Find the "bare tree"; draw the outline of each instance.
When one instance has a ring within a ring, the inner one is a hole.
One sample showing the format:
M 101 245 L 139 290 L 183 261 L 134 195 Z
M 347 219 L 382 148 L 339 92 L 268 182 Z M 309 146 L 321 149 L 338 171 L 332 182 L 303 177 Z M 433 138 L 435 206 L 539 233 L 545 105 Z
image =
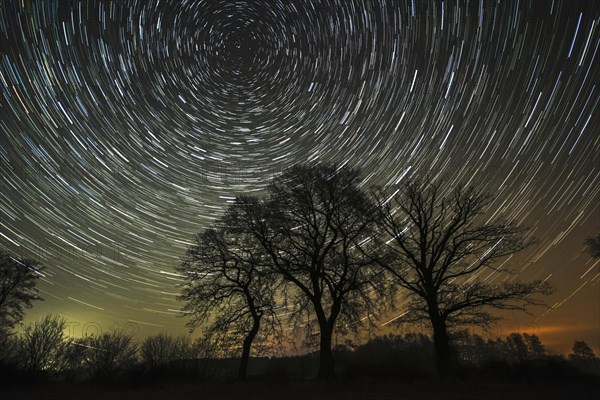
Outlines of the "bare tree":
M 507 280 L 497 284 L 492 283 L 492 274 L 501 273 L 501 267 L 496 266 L 497 262 L 504 260 L 528 246 L 523 238 L 525 230 L 509 222 L 483 218 L 491 198 L 472 188 L 458 187 L 443 196 L 437 183 L 416 181 L 400 186 L 391 195 L 381 190 L 375 194 L 379 207 L 378 223 L 383 234 L 389 238 L 387 245 L 392 259 L 382 264 L 391 274 L 399 286 L 405 289 L 406 299 L 406 313 L 397 321 L 410 321 L 427 320 L 431 323 L 439 371 L 443 373 L 450 368 L 452 359 L 447 327 L 465 324 L 486 324 L 498 319 L 484 309 L 488 307 L 509 310 L 523 310 L 528 305 L 542 304 L 531 295 L 538 293 L 549 294 L 551 289 L 548 284 L 537 281 L 524 283 Z
M 0 251 L 0 334 L 7 334 L 12 327 L 23 319 L 24 309 L 31 308 L 33 300 L 42 300 L 36 287 L 37 280 L 42 276 L 44 267 L 36 261 L 15 257 L 7 253 Z
M 64 330 L 66 326 L 66 321 L 62 318 L 56 315 L 47 315 L 39 321 L 26 325 L 20 340 L 20 349 L 19 356 L 25 370 L 32 374 L 36 375 L 43 371 L 56 371 L 60 370 L 64 367 L 63 362 L 67 343 L 65 339 Z
M 116 332 L 106 333 L 96 336 L 87 336 L 78 343 L 85 348 L 83 364 L 89 368 L 93 377 L 98 378 L 105 378 L 115 374 L 135 364 L 137 356 L 137 347 L 132 341 L 132 335 Z
M 318 378 L 326 379 L 334 376 L 335 362 L 331 350 L 334 331 L 344 326 L 355 327 L 366 317 L 374 313 L 374 299 L 380 288 L 378 284 L 381 276 L 374 271 L 373 262 L 365 254 L 371 250 L 368 240 L 372 235 L 374 226 L 373 219 L 374 205 L 367 195 L 359 186 L 359 173 L 355 170 L 327 165 L 293 167 L 277 178 L 269 187 L 270 195 L 263 202 L 253 198 L 238 198 L 239 217 L 246 221 L 239 225 L 247 227 L 269 255 L 272 269 L 286 282 L 285 293 L 297 316 L 304 311 L 314 312 L 319 329 L 319 363 Z M 340 318 L 346 319 L 346 325 L 338 324 Z
M 253 238 L 237 227 L 236 209 L 233 205 L 216 225 L 197 236 L 194 244 L 190 246 L 178 269 L 183 277 L 181 300 L 186 302 L 183 312 L 192 319 L 188 324 L 192 329 L 208 323 L 206 331 L 207 337 L 214 339 L 224 347 L 233 349 L 242 342 L 238 379 L 245 379 L 251 351 L 254 341 L 262 330 L 263 337 L 269 334 L 278 332 L 278 322 L 274 314 L 275 304 L 274 296 L 277 285 L 273 275 L 269 272 L 266 255 Z
M 595 236 L 586 238 L 585 243 L 587 246 L 592 257 L 595 258 L 600 258 L 600 232 Z

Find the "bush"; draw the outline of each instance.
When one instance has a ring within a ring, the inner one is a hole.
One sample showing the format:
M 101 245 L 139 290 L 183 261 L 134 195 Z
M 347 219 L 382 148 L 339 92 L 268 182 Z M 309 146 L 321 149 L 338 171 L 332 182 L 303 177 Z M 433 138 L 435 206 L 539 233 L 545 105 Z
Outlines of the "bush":
M 411 381 L 416 378 L 433 376 L 435 369 L 433 357 L 433 344 L 429 338 L 421 334 L 408 334 L 404 336 L 388 335 L 377 337 L 363 345 L 358 347 L 354 352 L 344 352 L 340 354 L 338 363 L 342 377 L 354 378 L 358 377 L 379 378 L 377 377 L 407 379 Z
M 121 372 L 134 366 L 137 360 L 137 347 L 132 342 L 132 336 L 114 332 L 112 333 L 105 333 L 99 336 L 88 336 L 81 340 L 80 345 L 85 347 L 83 363 L 89 370 L 93 378 L 99 379 L 103 379 L 117 376 Z
M 64 370 L 66 366 L 66 360 L 65 355 L 67 351 L 67 344 L 64 334 L 66 323 L 64 319 L 55 315 L 46 315 L 42 320 L 26 325 L 19 343 L 19 357 L 22 368 L 29 374 L 34 377 L 39 378 L 52 372 L 58 372 Z

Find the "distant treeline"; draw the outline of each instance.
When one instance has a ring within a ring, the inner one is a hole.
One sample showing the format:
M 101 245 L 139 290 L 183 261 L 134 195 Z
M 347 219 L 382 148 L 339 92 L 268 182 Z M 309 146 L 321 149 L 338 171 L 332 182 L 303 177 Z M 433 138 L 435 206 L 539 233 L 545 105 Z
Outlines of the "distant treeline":
M 0 376 L 4 383 L 19 384 L 26 381 L 105 381 L 127 383 L 140 383 L 170 380 L 197 381 L 211 381 L 235 378 L 239 359 L 228 356 L 231 352 L 214 346 L 202 339 L 193 340 L 187 336 L 175 337 L 165 334 L 148 337 L 138 345 L 127 334 L 115 332 L 75 339 L 64 335 L 65 321 L 59 317 L 50 315 L 39 321 L 26 326 L 21 333 L 2 336 L 0 346 Z M 496 380 L 549 380 L 598 379 L 600 375 L 600 360 L 585 342 L 575 341 L 571 354 L 567 356 L 549 354 L 537 336 L 524 333 L 512 333 L 508 337 L 484 340 L 481 336 L 464 331 L 452 333 L 451 340 L 460 364 L 459 375 Z M 401 336 L 393 335 L 378 336 L 363 344 L 357 345 L 347 342 L 334 348 L 337 363 L 336 374 L 340 379 L 390 379 L 409 381 L 433 378 L 436 374 L 434 346 L 430 337 L 421 333 L 409 333 Z M 256 357 L 249 361 L 248 376 L 256 379 L 310 379 L 314 376 L 318 363 L 318 353 L 310 353 L 302 356 L 286 357 Z

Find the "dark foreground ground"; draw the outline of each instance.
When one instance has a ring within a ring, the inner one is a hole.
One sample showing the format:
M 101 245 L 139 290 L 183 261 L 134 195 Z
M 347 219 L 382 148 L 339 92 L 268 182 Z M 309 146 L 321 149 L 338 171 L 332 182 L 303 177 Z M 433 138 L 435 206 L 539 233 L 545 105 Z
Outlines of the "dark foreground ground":
M 158 383 L 135 386 L 131 386 L 83 383 L 50 383 L 26 386 L 4 386 L 0 391 L 0 399 L 90 399 L 158 400 L 163 399 L 393 399 L 419 400 L 442 399 L 446 400 L 469 399 L 481 399 L 485 400 L 504 399 L 516 400 L 521 399 L 597 399 L 600 392 L 600 382 L 520 383 L 434 382 L 430 381 L 418 382 L 412 384 L 406 383 L 371 381 L 337 381 L 329 383 L 309 381 L 277 382 L 251 381 L 249 382 L 192 383 L 180 383 L 170 382 L 162 384 Z

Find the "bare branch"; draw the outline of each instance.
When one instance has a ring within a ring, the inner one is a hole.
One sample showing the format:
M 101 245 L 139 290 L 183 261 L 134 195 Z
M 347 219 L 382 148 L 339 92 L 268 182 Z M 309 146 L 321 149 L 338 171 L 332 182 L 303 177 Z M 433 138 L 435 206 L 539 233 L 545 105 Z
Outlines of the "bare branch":
M 447 326 L 469 323 L 489 323 L 496 318 L 482 309 L 486 308 L 524 310 L 531 305 L 543 305 L 534 295 L 547 295 L 551 292 L 550 284 L 537 282 L 504 284 L 483 283 L 477 279 L 480 272 L 486 269 L 500 272 L 496 264 L 522 250 L 530 244 L 522 238 L 526 230 L 503 220 L 486 221 L 483 217 L 491 198 L 473 188 L 457 187 L 448 194 L 442 195 L 440 184 L 429 181 L 413 181 L 398 188 L 390 195 L 380 190 L 374 193 L 379 212 L 377 219 L 381 236 L 388 242 L 384 248 L 388 255 L 378 261 L 392 276 L 398 285 L 406 290 L 405 314 L 397 320 L 407 321 L 430 320 L 434 333 L 434 341 L 440 367 L 446 363 L 450 353 Z

